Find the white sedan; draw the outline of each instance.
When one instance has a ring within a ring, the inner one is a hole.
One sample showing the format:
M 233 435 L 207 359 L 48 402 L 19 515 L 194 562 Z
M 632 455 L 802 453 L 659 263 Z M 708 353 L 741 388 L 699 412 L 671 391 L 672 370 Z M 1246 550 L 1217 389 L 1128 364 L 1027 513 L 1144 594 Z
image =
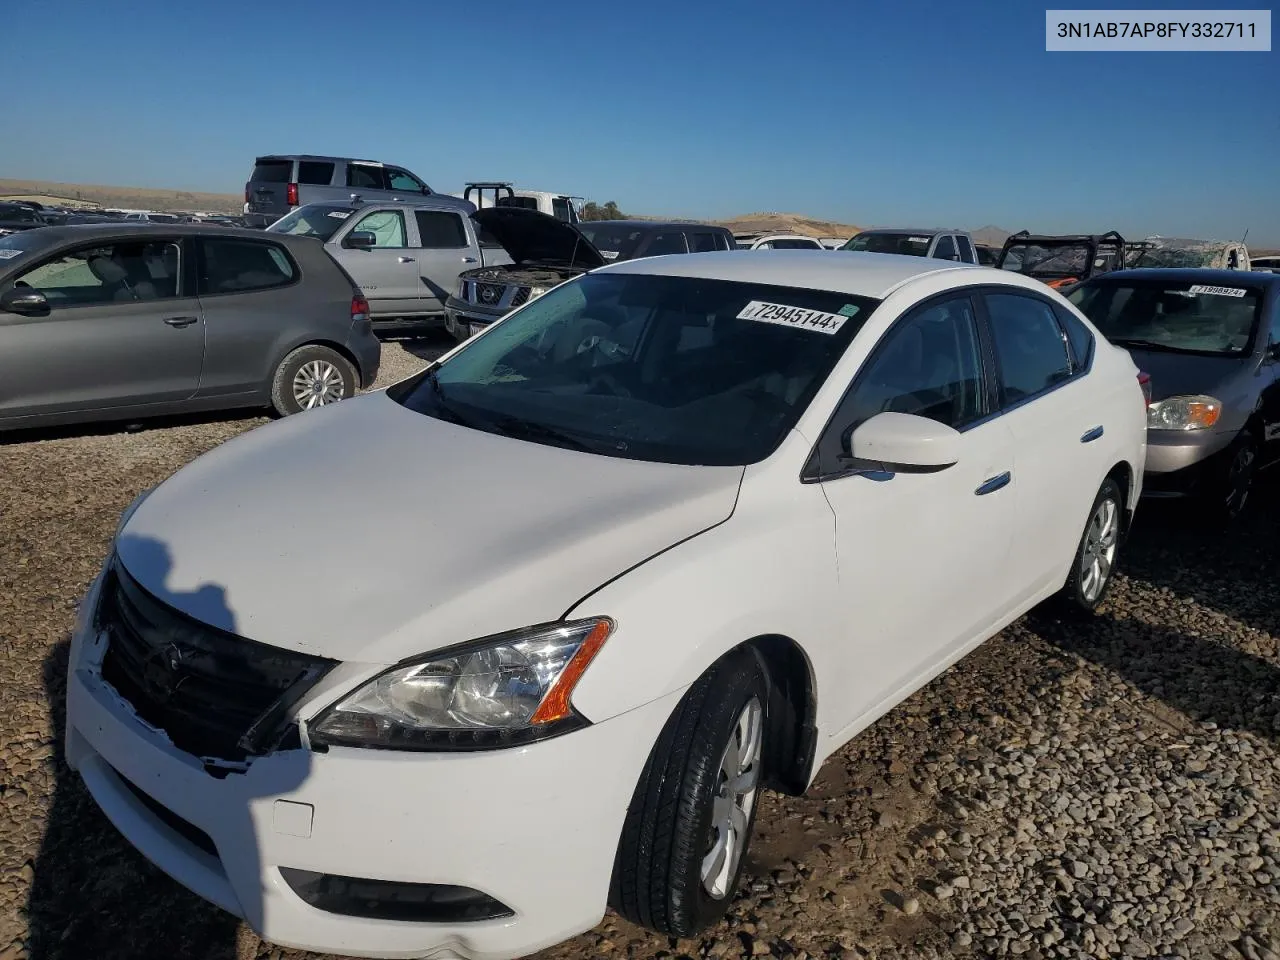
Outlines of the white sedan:
M 1087 610 L 1103 599 L 1142 484 L 1146 415 L 1140 372 L 1060 295 L 1020 275 L 914 257 L 786 251 L 660 257 L 613 264 L 559 286 L 395 387 L 253 430 L 204 455 L 134 503 L 83 606 L 70 661 L 67 756 L 108 818 L 161 869 L 280 944 L 354 956 L 503 958 L 528 953 L 594 926 L 610 904 L 628 918 L 674 936 L 690 936 L 720 918 L 738 882 L 761 788 L 804 792 L 826 756 L 1030 607 L 1057 594 Z

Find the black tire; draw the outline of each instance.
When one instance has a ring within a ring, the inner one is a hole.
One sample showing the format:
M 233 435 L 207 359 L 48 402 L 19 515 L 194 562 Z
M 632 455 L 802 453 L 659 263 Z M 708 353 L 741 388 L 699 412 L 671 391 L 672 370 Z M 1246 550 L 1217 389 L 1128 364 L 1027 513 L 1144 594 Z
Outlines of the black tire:
M 1229 524 L 1239 519 L 1247 509 L 1256 473 L 1259 453 L 1257 436 L 1251 430 L 1245 429 L 1234 441 L 1223 456 L 1221 474 L 1211 486 L 1206 495 L 1209 516 L 1211 521 L 1218 524 Z
M 1119 558 L 1120 548 L 1123 542 L 1125 515 L 1124 500 L 1119 485 L 1109 476 L 1101 486 L 1089 511 L 1082 534 L 1073 558 L 1071 571 L 1060 595 L 1069 608 L 1073 608 L 1077 611 L 1092 612 L 1105 598 L 1110 587 Z M 1103 576 L 1100 590 L 1086 571 L 1085 559 L 1095 541 L 1095 524 L 1103 505 L 1111 504 L 1114 525 L 1113 538 L 1114 549 L 1110 553 L 1110 561 Z
M 302 411 L 305 407 L 295 394 L 295 380 L 307 365 L 319 365 L 318 369 L 325 371 L 331 369 L 341 381 L 340 396 L 332 396 L 339 390 L 336 384 L 315 404 L 320 406 L 353 396 L 357 388 L 356 373 L 351 363 L 344 356 L 329 348 L 313 344 L 299 347 L 287 355 L 276 368 L 271 387 L 271 404 L 275 412 L 281 416 L 288 416 Z
M 664 727 L 643 770 L 624 823 L 613 874 L 610 903 L 623 917 L 660 933 L 680 937 L 692 936 L 719 920 L 731 902 L 749 846 L 763 777 L 763 758 L 768 757 L 767 687 L 760 663 L 746 650 L 725 658 L 694 683 Z M 754 699 L 759 708 L 760 739 L 754 763 L 755 788 L 736 857 L 720 896 L 714 896 L 703 883 L 702 862 L 714 846 L 713 806 L 722 786 L 721 763 L 731 739 L 738 731 L 739 721 Z

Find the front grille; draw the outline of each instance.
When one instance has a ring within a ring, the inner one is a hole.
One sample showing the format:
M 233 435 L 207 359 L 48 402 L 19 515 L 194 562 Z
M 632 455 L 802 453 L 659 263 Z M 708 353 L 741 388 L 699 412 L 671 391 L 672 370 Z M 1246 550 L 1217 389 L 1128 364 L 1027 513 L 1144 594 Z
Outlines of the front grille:
M 475 287 L 475 302 L 488 306 L 498 306 L 505 292 L 505 285 L 492 283 L 476 282 Z
M 177 747 L 201 758 L 239 761 L 275 746 L 284 730 L 285 711 L 336 662 L 262 644 L 213 628 L 183 614 L 149 594 L 116 564 L 103 589 L 98 615 L 98 626 L 109 634 L 101 670 L 103 678 L 127 701 L 143 721 L 164 731 Z
M 523 286 L 517 288 L 511 300 L 511 306 L 516 307 L 522 305 L 528 301 L 531 291 L 531 287 Z

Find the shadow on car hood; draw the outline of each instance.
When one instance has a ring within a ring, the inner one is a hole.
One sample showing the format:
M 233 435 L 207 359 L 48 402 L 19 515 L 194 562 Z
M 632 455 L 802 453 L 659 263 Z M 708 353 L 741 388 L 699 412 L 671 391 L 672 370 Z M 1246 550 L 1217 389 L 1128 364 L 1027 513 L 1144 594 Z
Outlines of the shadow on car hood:
M 558 619 L 588 592 L 653 555 L 730 517 L 744 468 L 656 464 L 582 453 L 473 430 L 407 410 L 380 392 L 295 416 L 242 435 L 200 457 L 155 489 L 129 519 L 116 543 L 120 561 L 145 590 L 201 621 L 250 639 L 288 649 L 343 660 L 386 663 L 503 631 Z
M 1138 347 L 1125 347 L 1136 365 L 1151 376 L 1152 401 L 1158 401 L 1173 396 L 1208 394 L 1227 401 L 1228 385 L 1233 386 L 1236 379 L 1246 375 L 1257 363 L 1250 355 L 1213 356 L 1142 349 Z
M 492 207 L 479 210 L 472 214 L 472 219 L 505 248 L 517 265 L 532 262 L 578 267 L 584 271 L 605 265 L 605 260 L 597 249 L 576 227 L 539 211 L 516 207 Z

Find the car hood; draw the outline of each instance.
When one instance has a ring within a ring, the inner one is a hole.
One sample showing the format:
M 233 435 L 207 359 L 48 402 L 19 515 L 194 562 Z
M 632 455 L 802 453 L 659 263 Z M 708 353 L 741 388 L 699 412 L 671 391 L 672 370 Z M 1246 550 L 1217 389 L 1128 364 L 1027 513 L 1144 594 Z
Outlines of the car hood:
M 1152 400 L 1157 401 L 1174 396 L 1205 394 L 1227 401 L 1232 382 L 1255 363 L 1250 356 L 1217 357 L 1175 353 L 1126 347 L 1139 369 L 1149 374 L 1151 378 Z
M 197 459 L 151 492 L 122 527 L 115 549 L 122 565 L 146 590 L 196 619 L 246 638 L 308 654 L 373 663 L 389 663 L 475 638 L 558 619 L 586 594 L 649 557 L 730 517 L 744 470 L 740 467 L 696 467 L 641 462 L 584 453 L 477 431 L 410 411 L 380 392 L 294 416 L 242 435 Z
M 471 217 L 505 248 L 517 265 L 532 261 L 575 267 L 587 270 L 602 266 L 606 263 L 599 251 L 576 227 L 539 211 L 516 207 L 491 207 L 478 210 Z

